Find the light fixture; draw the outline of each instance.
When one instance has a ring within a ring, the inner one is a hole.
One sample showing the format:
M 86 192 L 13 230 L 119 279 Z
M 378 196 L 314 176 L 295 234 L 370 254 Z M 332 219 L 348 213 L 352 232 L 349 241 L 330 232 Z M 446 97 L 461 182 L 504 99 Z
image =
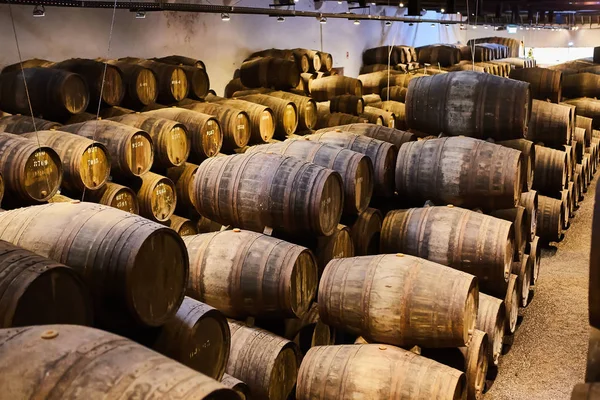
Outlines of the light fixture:
M 432 22 L 431 27 L 435 27 L 435 23 L 433 23 Z
M 284 22 L 285 20 L 286 19 L 282 16 L 280 16 L 277 18 L 277 22 Z
M 484 29 L 488 29 L 488 26 L 486 25 L 484 25 Z
M 476 25 L 472 25 L 472 29 L 475 30 L 477 29 L 477 26 Z
M 400 2 L 399 5 L 400 8 L 403 8 L 404 7 L 404 3 Z
M 321 17 L 319 21 L 322 24 L 326 24 L 327 22 L 327 18 L 325 17 Z
M 391 26 L 392 25 L 391 21 L 386 21 L 385 24 L 385 26 Z
M 575 44 L 572 42 L 568 42 L 568 46 L 571 47 Z
M 443 13 L 445 13 L 445 9 L 443 8 L 441 8 L 440 12 Z
M 523 26 L 520 26 L 519 29 L 522 30 L 524 29 Z
M 445 24 L 445 27 L 449 27 L 449 24 Z
M 357 19 L 353 21 L 354 25 L 360 25 L 360 21 Z
M 528 27 L 526 27 L 527 32 L 530 28 Z
M 374 2 L 371 3 L 372 6 L 376 6 L 376 3 Z
M 45 15 L 45 9 L 44 5 L 35 5 L 33 11 L 33 17 L 44 17 Z
M 294 0 L 294 3 L 298 3 L 300 1 L 298 0 Z
M 136 12 L 135 18 L 138 19 L 145 19 L 146 17 L 146 12 L 144 10 L 140 10 Z
M 410 27 L 414 26 L 414 23 L 411 22 L 410 24 L 409 22 L 409 26 L 412 26 Z
M 341 1 L 336 2 L 341 5 L 343 2 Z
M 221 13 L 221 17 L 222 21 L 230 21 L 231 18 L 230 17 L 228 13 Z

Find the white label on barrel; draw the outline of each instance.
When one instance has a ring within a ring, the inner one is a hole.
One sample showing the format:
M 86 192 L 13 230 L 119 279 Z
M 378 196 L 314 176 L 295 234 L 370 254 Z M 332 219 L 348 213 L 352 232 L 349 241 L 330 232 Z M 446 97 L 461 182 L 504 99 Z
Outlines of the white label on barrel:
M 329 205 L 332 201 L 330 197 L 326 198 L 328 199 L 322 201 L 321 203 L 321 207 L 325 207 Z
M 181 84 L 181 80 L 173 80 L 171 81 L 172 85 L 177 85 Z
M 132 142 L 132 147 L 133 149 L 142 147 L 144 146 L 144 142 L 142 141 L 136 141 Z
M 268 115 L 263 115 L 262 118 L 262 120 L 266 120 L 270 118 L 269 117 Z
M 139 85 L 140 87 L 144 87 L 148 86 L 148 83 L 146 82 L 140 82 Z
M 208 130 L 207 132 L 207 136 L 209 136 L 213 135 L 215 131 L 213 130 Z
M 89 166 L 91 166 L 99 164 L 100 162 L 99 158 L 93 158 L 95 159 L 91 159 L 87 160 L 88 167 Z
M 87 153 L 89 154 L 96 153 L 100 150 L 99 149 L 97 146 L 92 146 L 87 149 Z
M 160 183 L 160 184 L 156 186 L 155 193 L 158 196 L 165 195 L 167 192 L 166 185 L 162 183 Z
M 356 183 L 359 184 L 361 184 L 363 180 L 363 177 L 360 177 L 356 179 Z
M 241 124 L 237 126 L 237 129 L 240 130 L 245 130 L 245 125 L 244 125 Z
M 178 131 L 172 134 L 172 138 L 176 140 L 180 139 L 181 135 L 182 134 Z

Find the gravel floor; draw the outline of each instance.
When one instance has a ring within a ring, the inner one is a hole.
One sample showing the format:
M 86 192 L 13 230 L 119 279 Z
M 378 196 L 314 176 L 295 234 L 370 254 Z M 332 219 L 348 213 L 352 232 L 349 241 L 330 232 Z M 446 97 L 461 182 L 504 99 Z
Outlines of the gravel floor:
M 484 400 L 561 400 L 570 399 L 570 394 L 574 385 L 584 380 L 588 337 L 588 308 L 587 303 L 588 273 L 593 205 L 597 179 L 595 179 L 580 206 L 563 241 L 543 251 L 539 282 L 536 286 L 532 303 L 523 312 L 523 319 L 515 335 L 512 349 L 501 359 L 497 377 Z

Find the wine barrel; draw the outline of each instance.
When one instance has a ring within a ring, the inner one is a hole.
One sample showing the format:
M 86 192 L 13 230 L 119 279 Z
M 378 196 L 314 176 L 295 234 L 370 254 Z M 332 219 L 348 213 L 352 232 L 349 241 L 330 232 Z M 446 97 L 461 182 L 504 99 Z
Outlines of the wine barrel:
M 498 140 L 518 139 L 525 137 L 531 114 L 532 102 L 528 83 L 467 71 L 460 71 L 452 74 L 444 74 L 414 79 L 410 81 L 406 98 L 406 118 L 408 127 L 427 133 L 438 134 L 442 132 L 452 136 L 461 135 L 485 139 L 489 137 Z
M 243 85 L 249 88 L 255 88 L 260 87 L 280 89 L 283 90 L 296 87 L 300 79 L 300 72 L 297 67 L 295 61 L 267 56 L 254 58 L 243 62 L 240 68 L 240 78 Z
M 383 101 L 379 94 L 366 94 L 362 96 L 363 101 L 365 105 L 372 103 L 375 103 Z
M 369 137 L 393 144 L 399 149 L 406 142 L 416 141 L 417 137 L 414 133 L 382 126 L 364 123 L 353 123 L 355 124 L 342 125 L 329 128 L 324 128 L 314 132 L 317 134 L 332 131 L 342 131 Z
M 575 172 L 576 160 L 575 147 L 573 142 L 570 143 L 574 146 L 568 145 L 563 146 L 564 150 L 567 154 L 567 178 L 568 180 L 572 180 Z
M 91 298 L 90 293 L 78 274 L 71 268 L 38 255 L 4 241 L 0 240 L 0 328 L 7 328 L 32 325 L 42 325 L 60 323 L 79 325 L 91 325 L 93 320 Z
M 511 208 L 518 204 L 522 190 L 521 171 L 521 152 L 477 139 L 462 137 L 448 137 L 444 138 L 410 142 L 403 145 L 398 154 L 396 168 L 396 190 L 400 196 L 406 196 L 420 202 L 428 200 L 444 204 L 448 203 L 467 208 L 481 207 L 485 209 Z
M 262 94 L 254 94 L 241 97 L 239 99 L 259 104 L 268 107 L 273 111 L 275 119 L 275 138 L 284 139 L 295 132 L 298 125 L 298 112 L 296 104 L 291 101 Z
M 584 152 L 585 146 L 585 128 L 576 127 L 575 130 L 572 141 L 572 145 L 575 149 L 575 153 L 576 155 L 575 159 L 577 163 L 581 163 L 583 159 Z
M 363 88 L 363 93 L 368 94 L 379 94 L 383 95 L 383 90 L 388 87 L 398 86 L 407 88 L 412 79 L 419 77 L 426 76 L 426 75 L 419 73 L 402 73 L 398 71 L 382 71 L 358 75 L 358 79 L 362 82 Z
M 323 271 L 325 267 L 332 259 L 352 257 L 354 256 L 354 248 L 351 236 L 350 229 L 342 224 L 338 224 L 337 228 L 333 235 L 329 236 L 323 236 L 316 238 L 316 244 L 311 247 L 316 257 L 319 270 L 319 274 Z
M 266 226 L 293 235 L 300 235 L 309 233 L 326 236 L 332 235 L 340 219 L 343 207 L 343 183 L 340 175 L 336 172 L 296 158 L 272 154 L 256 153 L 252 154 L 210 158 L 199 166 L 192 190 L 195 207 L 199 213 L 210 219 L 223 224 L 232 224 L 241 228 L 262 232 Z
M 529 229 L 531 236 L 526 240 L 531 242 L 535 238 L 537 230 L 538 199 L 538 194 L 536 191 L 532 190 L 533 191 L 523 192 L 520 199 L 519 204 L 526 208 L 526 217 L 527 223 L 530 227 Z
M 562 240 L 563 236 L 563 226 L 565 211 L 564 206 L 561 200 L 539 195 L 538 198 L 539 206 L 537 216 L 537 234 L 543 241 L 548 242 L 552 241 L 557 242 Z
M 520 307 L 527 307 L 529 300 L 530 288 L 532 272 L 531 265 L 529 261 L 529 256 L 525 255 L 520 261 L 513 262 L 512 269 L 512 274 L 517 275 L 517 283 L 518 301 Z
M 534 287 L 538 280 L 541 264 L 541 247 L 539 244 L 539 237 L 537 236 L 530 242 L 529 242 L 526 250 L 529 257 L 529 261 L 532 266 L 532 276 L 531 285 Z
M 153 163 L 154 155 L 152 139 L 148 133 L 142 130 L 112 121 L 104 120 L 95 120 L 76 124 L 61 126 L 61 131 L 73 133 L 104 144 L 108 150 L 111 157 L 111 175 L 124 178 L 142 175 L 150 170 Z
M 196 223 L 196 227 L 199 234 L 205 233 L 216 232 L 227 229 L 223 225 L 216 222 L 212 221 L 205 217 L 199 216 L 199 217 Z
M 217 308 L 229 317 L 242 318 L 249 316 L 276 317 L 301 317 L 308 309 L 316 291 L 318 279 L 316 260 L 310 251 L 306 248 L 258 233 L 236 229 L 184 237 L 190 260 L 190 274 L 188 286 L 188 293 L 191 297 Z
M 0 238 L 27 249 L 34 250 L 39 254 L 67 264 L 80 273 L 92 293 L 97 326 L 114 331 L 126 331 L 135 323 L 139 326 L 160 326 L 175 314 L 183 298 L 187 279 L 188 261 L 184 243 L 177 233 L 170 229 L 137 216 L 107 206 L 83 203 L 56 203 L 19 209 L 0 213 Z
M 506 286 L 506 293 L 504 296 L 505 315 L 504 332 L 505 335 L 510 335 L 515 333 L 517 324 L 519 310 L 520 300 L 518 292 L 517 279 L 517 275 L 511 273 Z
M 504 330 L 506 315 L 506 311 L 504 301 L 480 292 L 479 296 L 480 300 L 477 318 L 477 329 L 486 332 L 488 340 L 488 358 L 490 367 L 497 366 L 501 355 L 504 335 Z
M 395 173 L 394 166 L 396 162 L 397 154 L 397 148 L 392 144 L 375 139 L 347 132 L 342 132 L 331 131 L 305 136 L 308 140 L 315 141 L 345 148 L 360 153 L 364 154 L 370 158 L 374 168 L 374 195 L 385 197 L 389 197 L 393 195 L 394 189 L 394 177 Z
M 247 327 L 241 323 L 230 320 L 229 325 L 231 332 L 231 350 L 226 372 L 231 375 L 245 382 L 250 389 L 253 397 L 268 400 L 286 400 L 293 390 L 296 384 L 299 364 L 299 352 L 297 346 L 292 342 L 261 329 Z
M 190 211 L 194 209 L 192 190 L 194 180 L 198 167 L 198 165 L 186 162 L 180 166 L 167 169 L 166 175 L 175 185 L 175 191 L 177 200 L 176 203 L 176 211 L 182 215 L 188 215 Z
M 221 380 L 221 384 L 233 390 L 237 394 L 239 398 L 238 400 L 247 400 L 251 399 L 251 394 L 250 389 L 246 383 L 228 374 L 224 374 L 223 378 Z
M 478 276 L 481 291 L 495 291 L 504 286 L 509 276 L 514 252 L 514 235 L 512 223 L 476 212 L 452 206 L 439 207 L 414 208 L 406 210 L 397 210 L 389 212 L 384 219 L 381 234 L 381 253 L 401 252 L 430 260 Z
M 54 62 L 43 59 L 32 58 L 34 59 L 23 60 L 19 62 L 12 64 L 3 67 L 0 73 L 3 74 L 11 72 L 20 71 L 25 68 L 47 67 L 51 67 L 54 63 Z
M 123 106 L 134 109 L 139 109 L 150 104 L 156 102 L 158 94 L 158 83 L 155 74 L 149 69 L 140 65 L 123 62 L 108 60 L 107 62 L 113 67 L 117 68 L 120 72 L 125 90 L 125 94 L 121 102 Z
M 199 372 L 218 381 L 223 377 L 230 351 L 231 337 L 227 320 L 219 310 L 186 296 L 174 317 L 166 322 L 158 331 L 152 340 L 151 348 L 156 351 Z
M 388 345 L 370 344 L 355 344 L 357 345 L 321 346 L 311 349 L 306 355 L 299 370 L 296 396 L 297 400 L 357 399 L 389 399 L 402 398 L 408 395 L 415 400 L 459 400 L 465 398 L 465 377 L 463 373 L 455 369 L 400 348 Z
M 552 149 L 543 146 L 535 145 L 536 156 L 535 161 L 535 177 L 532 188 L 541 193 L 550 194 L 560 193 L 565 186 L 567 181 L 567 169 L 568 169 L 566 152 Z
M 153 221 L 160 222 L 166 222 L 174 214 L 177 200 L 175 185 L 169 178 L 152 172 L 147 172 L 140 177 L 126 182 L 128 187 L 132 188 L 135 193 L 139 203 L 139 214 L 144 217 Z
M 308 54 L 304 51 L 302 49 L 286 50 L 272 48 L 252 53 L 246 60 L 250 60 L 259 57 L 270 57 L 283 59 L 295 62 L 297 67 L 300 72 L 308 72 L 310 68 Z
M 600 75 L 587 72 L 582 72 L 574 74 L 568 74 L 563 76 L 562 88 L 562 92 L 565 97 L 570 98 L 589 97 L 593 98 L 600 97 Z
M 196 223 L 187 218 L 184 218 L 173 214 L 165 224 L 167 226 L 174 230 L 181 236 L 185 236 L 194 235 L 198 234 Z
M 187 398 L 221 400 L 239 400 L 235 392 L 216 381 L 177 362 L 169 359 L 143 346 L 117 335 L 96 329 L 73 325 L 46 325 L 0 330 L 0 355 L 5 362 L 0 367 L 0 371 L 4 379 L 0 383 L 0 389 L 8 398 L 45 398 L 49 397 L 64 398 L 110 399 L 125 398 L 160 398 L 175 396 L 184 393 Z
M 381 90 L 381 99 L 388 101 L 395 101 L 403 103 L 405 102 L 408 89 L 406 87 L 398 86 L 389 86 L 391 87 L 386 87 Z
M 363 336 L 366 340 L 402 346 L 413 345 L 428 347 L 450 347 L 463 346 L 470 341 L 475 325 L 478 301 L 477 281 L 473 276 L 423 259 L 398 253 L 394 254 L 336 259 L 330 262 L 323 273 L 319 286 L 319 315 L 324 323 L 352 334 Z M 428 314 L 429 318 L 416 320 L 416 315 Z
M 302 96 L 297 94 L 280 91 L 273 91 L 268 93 L 269 96 L 275 97 L 286 100 L 291 101 L 296 105 L 298 113 L 298 130 L 309 130 L 315 127 L 317 120 L 317 113 L 315 101 L 307 96 Z
M 150 117 L 144 114 L 137 113 L 120 116 L 110 118 L 110 120 L 142 130 L 148 133 L 151 137 L 154 151 L 153 169 L 158 170 L 181 165 L 186 161 L 190 153 L 191 144 L 188 138 L 189 134 L 185 126 L 178 122 L 168 119 Z
M 434 45 L 431 45 L 420 47 L 416 49 L 418 56 L 418 62 L 421 64 L 429 64 L 437 66 L 444 66 L 444 67 L 453 65 L 457 63 L 461 60 L 460 51 L 459 49 L 451 45 L 443 45 L 438 44 Z M 474 50 L 478 50 L 477 46 Z
M 179 122 L 185 126 L 187 130 L 191 144 L 190 161 L 199 162 L 209 157 L 213 157 L 220 152 L 223 141 L 223 137 L 220 125 L 217 119 L 213 116 L 177 107 L 172 107 L 143 112 L 142 115 L 151 117 L 168 119 Z
M 268 107 L 242 100 L 232 99 L 222 99 L 215 97 L 208 96 L 207 101 L 230 107 L 247 112 L 250 118 L 251 127 L 250 132 L 251 132 L 249 142 L 253 144 L 259 144 L 268 143 L 273 137 L 276 125 L 274 112 Z
M 182 65 L 177 66 L 185 73 L 186 78 L 188 82 L 189 90 L 187 96 L 193 99 L 201 100 L 204 99 L 209 92 L 210 86 L 210 82 L 209 77 L 205 69 L 198 68 L 194 66 Z
M 139 203 L 135 192 L 128 187 L 111 182 L 106 182 L 106 184 L 97 190 L 87 190 L 84 195 L 84 200 L 91 202 L 105 205 L 134 214 L 139 214 Z
M 153 60 L 164 63 L 174 65 L 182 65 L 191 66 L 202 69 L 206 70 L 205 63 L 201 60 L 179 55 L 173 55 L 169 56 L 157 58 Z
M 224 94 L 225 98 L 229 98 L 233 97 L 234 93 L 235 93 L 241 90 L 249 90 L 249 88 L 248 88 L 242 84 L 240 78 L 235 78 L 228 82 L 226 86 L 225 85 Z
M 45 202 L 54 196 L 61 185 L 63 174 L 63 169 L 60 157 L 51 147 L 39 145 L 36 141 L 13 134 L 0 132 L 0 173 L 3 181 L 4 205 L 13 208 L 29 204 Z
M 588 178 L 588 173 L 583 164 L 578 163 L 576 167 L 576 175 L 578 175 L 581 177 L 582 191 L 583 193 L 587 192 L 588 186 L 589 185 Z
M 103 186 L 109 178 L 110 172 L 110 159 L 107 148 L 102 144 L 80 136 L 66 132 L 44 130 L 41 131 L 22 134 L 23 137 L 30 139 L 35 143 L 49 147 L 56 151 L 62 162 L 64 173 L 62 183 L 62 187 L 72 193 L 78 193 L 84 190 L 95 190 Z
M 592 98 L 577 98 L 575 99 L 570 99 L 563 101 L 567 104 L 571 105 L 576 106 L 576 114 L 590 118 L 592 118 L 593 122 L 593 129 L 600 129 L 600 100 Z
M 222 150 L 229 151 L 246 146 L 250 140 L 251 134 L 251 128 L 250 117 L 245 111 L 224 105 L 212 103 L 208 103 L 194 102 L 195 103 L 183 104 L 178 105 L 182 108 L 214 116 L 218 119 L 223 135 L 223 141 Z
M 300 319 L 286 319 L 284 323 L 285 325 L 285 337 L 297 344 L 302 355 L 306 354 L 310 349 L 316 346 L 333 345 L 335 340 L 335 330 L 322 322 L 319 315 L 317 303 L 313 302 L 308 312 Z
M 190 83 L 187 78 L 185 71 L 178 66 L 168 64 L 154 61 L 135 58 L 124 58 L 118 60 L 122 62 L 137 64 L 149 69 L 154 73 L 157 79 L 158 88 L 157 101 L 163 104 L 171 104 L 180 101 L 189 95 L 190 87 Z
M 336 96 L 330 99 L 330 113 L 339 112 L 354 115 L 359 115 L 364 112 L 365 104 L 363 98 L 361 97 L 349 94 L 343 94 L 345 95 Z
M 373 166 L 370 158 L 363 154 L 337 146 L 305 140 L 288 140 L 284 142 L 251 147 L 245 154 L 251 154 L 256 152 L 265 153 L 272 153 L 295 157 L 338 172 L 342 178 L 344 190 L 344 212 L 348 214 L 359 214 L 368 207 L 373 192 L 374 182 Z
M 46 130 L 58 129 L 62 124 L 25 115 L 13 115 L 0 118 L 0 131 L 17 134 Z
M 531 97 L 534 99 L 542 100 L 544 101 L 549 100 L 554 103 L 558 103 L 561 101 L 562 87 L 562 72 L 544 68 L 534 67 L 536 68 L 530 68 L 512 69 L 509 76 L 510 78 L 530 83 Z
M 569 195 L 568 190 L 563 190 L 561 193 L 561 201 L 563 205 L 563 207 L 565 211 L 563 218 L 563 230 L 567 230 L 568 229 L 570 225 L 569 220 L 571 212 L 571 208 L 572 206 L 571 204 Z
M 394 116 L 394 127 L 398 129 L 408 129 L 406 124 L 405 105 L 402 103 L 395 101 L 384 101 L 380 103 L 373 103 L 369 105 L 373 107 L 378 108 L 386 112 L 392 113 Z M 391 127 L 388 123 L 388 127 Z
M 106 106 L 119 106 L 125 95 L 125 87 L 122 74 L 118 68 L 105 62 L 88 59 L 74 58 L 55 63 L 51 68 L 62 70 L 77 74 L 83 78 L 86 82 L 89 90 L 90 98 L 88 109 L 96 111 L 101 103 Z
M 368 123 L 369 121 L 365 118 L 343 113 L 331 113 L 327 110 L 326 112 L 318 109 L 318 117 L 316 127 L 317 129 L 321 129 L 329 127 L 335 127 L 341 125 L 359 123 Z
M 584 137 L 585 139 L 584 143 L 584 147 L 589 147 L 591 143 L 592 134 L 593 128 L 593 120 L 590 118 L 584 116 L 578 115 L 576 117 L 576 127 L 585 129 L 585 133 Z
M 364 112 L 359 116 L 367 119 L 371 124 L 382 125 L 390 128 L 394 128 L 395 126 L 396 117 L 394 113 L 388 112 L 378 108 L 369 106 L 366 106 Z
M 394 46 L 381 46 L 379 47 L 371 48 L 364 50 L 362 56 L 363 64 L 369 65 L 374 64 L 388 64 L 395 65 L 401 62 L 400 54 Z
M 0 74 L 0 109 L 11 114 L 20 114 L 29 115 L 33 112 L 34 116 L 52 120 L 61 120 L 67 118 L 71 115 L 83 112 L 90 102 L 90 93 L 85 80 L 80 75 L 61 70 L 46 68 L 29 68 L 23 70 Z M 27 80 L 27 91 L 23 81 Z
M 379 254 L 380 236 L 383 218 L 382 214 L 379 210 L 372 208 L 368 208 L 356 216 L 345 216 L 342 222 L 349 226 L 354 247 L 354 254 L 357 256 L 374 255 Z
M 355 96 L 362 97 L 362 84 L 358 79 L 339 75 L 331 76 L 313 80 L 310 84 L 310 91 L 312 98 L 316 101 L 328 101 L 337 96 L 349 94 Z
M 583 201 L 584 197 L 584 191 L 583 187 L 582 178 L 579 173 L 575 173 L 573 176 L 573 182 L 575 183 L 576 191 L 578 198 L 579 202 Z
M 73 202 L 77 202 L 80 200 L 76 200 L 72 198 L 59 194 L 55 194 L 52 198 L 48 200 L 48 203 L 59 202 L 69 202 L 67 203 Z
M 528 220 L 527 210 L 525 207 L 518 205 L 517 207 L 508 209 L 496 210 L 491 212 L 490 215 L 513 223 L 513 229 L 515 236 L 515 252 L 514 261 L 520 261 L 525 255 L 525 248 L 532 236 L 531 230 L 531 221 Z M 532 235 L 535 236 L 535 231 Z
M 500 141 L 497 144 L 521 151 L 521 179 L 523 183 L 523 191 L 527 191 L 532 190 L 535 168 L 535 146 L 533 142 L 523 139 L 514 139 L 516 140 Z

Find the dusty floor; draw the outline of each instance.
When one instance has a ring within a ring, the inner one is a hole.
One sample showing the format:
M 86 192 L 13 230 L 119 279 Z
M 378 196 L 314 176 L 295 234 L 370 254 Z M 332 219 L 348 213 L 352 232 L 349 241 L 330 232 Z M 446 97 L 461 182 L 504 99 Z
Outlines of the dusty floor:
M 498 375 L 484 400 L 569 400 L 573 385 L 584 380 L 587 351 L 588 330 L 587 315 L 588 268 L 590 248 L 592 215 L 595 189 L 598 180 L 596 176 L 561 243 L 544 250 L 539 279 L 532 302 L 523 312 L 523 319 L 515 335 L 513 347 L 501 360 Z

